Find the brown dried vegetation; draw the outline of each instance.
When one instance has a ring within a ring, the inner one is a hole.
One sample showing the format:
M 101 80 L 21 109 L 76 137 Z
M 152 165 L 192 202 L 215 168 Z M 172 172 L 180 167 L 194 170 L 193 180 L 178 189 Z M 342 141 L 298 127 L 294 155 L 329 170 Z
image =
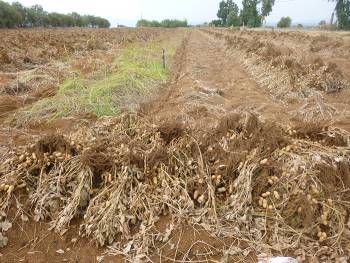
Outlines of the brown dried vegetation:
M 215 233 L 219 226 L 227 236 L 234 235 L 247 240 L 251 247 L 261 251 L 263 243 L 273 245 L 277 234 L 279 239 L 279 250 L 297 249 L 301 246 L 312 248 L 320 241 L 323 245 L 330 244 L 338 252 L 349 240 L 343 230 L 348 218 L 350 177 L 349 172 L 348 145 L 323 147 L 321 139 L 336 133 L 346 141 L 349 135 L 328 129 L 321 137 L 314 135 L 315 142 L 298 139 L 300 133 L 306 136 L 317 133 L 317 129 L 305 128 L 305 133 L 300 129 L 293 135 L 272 123 L 260 120 L 253 113 L 234 113 L 222 118 L 216 129 L 199 132 L 189 130 L 185 131 L 180 123 L 166 123 L 157 127 L 134 115 L 127 115 L 111 120 L 107 124 L 99 121 L 94 127 L 81 129 L 69 137 L 54 135 L 46 136 L 30 147 L 18 150 L 1 167 L 0 181 L 2 186 L 12 185 L 11 190 L 1 194 L 2 212 L 11 204 L 12 194 L 25 185 L 31 200 L 35 206 L 35 220 L 52 220 L 52 228 L 61 233 L 65 232 L 71 219 L 83 217 L 80 233 L 93 239 L 100 245 L 111 244 L 118 238 L 132 243 L 135 249 L 128 252 L 128 258 L 135 259 L 143 253 L 150 254 L 160 244 L 168 241 L 168 234 L 149 235 L 160 217 L 170 215 L 171 223 L 200 221 L 210 233 Z M 123 242 L 112 246 L 112 251 L 124 250 Z M 192 214 L 200 214 L 199 219 L 193 219 Z M 237 225 L 234 230 L 228 226 L 233 223 Z

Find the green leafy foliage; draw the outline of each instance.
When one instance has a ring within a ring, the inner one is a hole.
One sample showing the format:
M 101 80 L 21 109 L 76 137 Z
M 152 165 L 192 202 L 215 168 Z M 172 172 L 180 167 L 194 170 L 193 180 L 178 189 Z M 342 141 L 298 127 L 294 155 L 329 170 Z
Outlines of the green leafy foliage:
M 240 22 L 240 18 L 238 12 L 238 8 L 237 11 L 232 11 L 228 14 L 226 24 L 228 26 L 233 26 L 235 27 L 240 26 L 241 20 Z
M 231 0 L 222 0 L 219 5 L 219 9 L 217 15 L 220 20 L 213 20 L 210 25 L 217 26 L 238 26 L 242 24 L 246 25 L 250 27 L 257 27 L 261 26 L 263 17 L 267 16 L 271 13 L 273 5 L 275 4 L 275 0 L 242 0 L 243 9 L 239 11 L 238 5 Z M 261 7 L 261 12 L 258 11 Z
M 237 18 L 239 22 L 238 13 L 239 15 L 239 9 L 236 3 L 235 3 L 231 0 L 222 0 L 219 5 L 219 9 L 217 15 L 220 20 L 222 25 L 226 25 L 230 26 L 234 24 L 232 23 L 237 23 Z M 230 21 L 228 21 L 228 18 L 230 18 Z
M 250 27 L 260 27 L 262 23 L 262 18 L 260 14 L 259 13 L 257 8 L 260 1 L 258 0 L 243 0 L 242 5 L 244 6 L 243 7 L 240 14 L 241 20 L 244 24 Z
M 269 15 L 270 14 L 275 3 L 275 0 L 262 0 L 262 6 L 261 15 L 264 17 Z
M 277 26 L 280 28 L 286 28 L 291 27 L 291 25 L 292 21 L 290 17 L 282 17 L 278 23 Z
M 209 25 L 212 26 L 218 27 L 223 26 L 222 21 L 219 19 L 215 20 L 212 20 Z
M 150 21 L 152 20 L 150 20 L 142 19 L 137 22 L 137 27 L 161 27 L 161 23 L 155 20 Z
M 67 14 L 53 13 L 49 13 L 44 10 L 41 5 L 35 5 L 28 8 L 23 6 L 21 3 L 17 2 L 10 4 L 0 0 L 0 28 L 27 27 L 38 27 L 42 26 L 47 27 L 82 27 L 103 28 L 107 28 L 111 26 L 108 20 L 103 18 L 89 15 L 82 16 L 76 13 Z
M 155 20 L 149 21 L 151 20 L 142 19 L 137 22 L 137 27 L 161 27 L 170 28 L 183 27 L 187 27 L 188 25 L 188 24 L 187 20 L 168 19 L 166 19 L 160 22 Z
M 21 19 L 21 15 L 16 9 L 16 8 L 2 1 L 0 1 L 0 27 L 13 27 L 18 23 L 20 23 Z
M 340 29 L 350 29 L 350 0 L 338 0 L 335 8 L 338 19 L 338 24 Z

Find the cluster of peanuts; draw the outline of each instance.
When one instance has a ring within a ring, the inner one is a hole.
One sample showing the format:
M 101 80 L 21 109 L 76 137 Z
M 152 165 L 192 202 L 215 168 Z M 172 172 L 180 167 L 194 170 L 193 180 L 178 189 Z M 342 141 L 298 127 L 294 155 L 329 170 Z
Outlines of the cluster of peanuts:
M 298 132 L 290 127 L 287 129 L 287 133 L 291 136 L 298 134 L 296 133 Z
M 57 152 L 52 153 L 51 155 L 48 153 L 44 153 L 44 161 L 48 164 L 55 161 L 60 161 L 69 160 L 72 156 L 70 154 L 62 153 L 57 151 Z
M 227 194 L 232 194 L 235 188 L 233 184 L 229 184 L 229 186 L 228 187 L 224 186 L 222 179 L 222 175 L 220 174 L 215 174 L 211 176 L 212 182 L 215 187 L 215 189 L 216 193 L 220 194 L 229 193 Z M 220 169 L 222 169 L 222 167 L 227 167 L 225 166 L 220 166 L 219 170 Z
M 0 185 L 0 191 L 3 192 L 8 192 L 6 193 L 11 194 L 15 187 L 13 186 L 15 185 L 4 184 L 4 183 Z
M 312 185 L 310 186 L 311 192 L 313 194 L 307 194 L 307 197 L 308 201 L 309 201 L 315 204 L 318 204 L 318 202 L 317 198 L 314 198 L 320 195 L 320 191 L 318 190 L 316 186 Z
M 203 193 L 204 194 L 199 194 L 201 193 L 197 190 L 195 190 L 193 194 L 193 199 L 198 201 L 199 204 L 203 204 L 206 203 L 207 199 L 207 196 Z
M 276 200 L 280 200 L 281 198 L 281 197 L 278 191 L 273 191 L 272 193 L 268 191 L 264 193 L 259 197 L 259 201 L 258 202 L 260 207 L 271 210 L 273 209 L 273 206 L 268 202 L 268 198 L 274 198 Z
M 318 237 L 320 242 L 322 242 L 327 239 L 327 233 L 325 232 L 321 232 L 323 231 L 319 230 L 317 236 Z
M 207 197 L 205 193 L 201 194 L 199 190 L 195 190 L 193 193 L 193 199 L 198 201 L 198 203 L 202 205 L 206 203 L 207 199 Z M 201 178 L 198 178 L 198 183 L 199 185 L 203 185 L 205 181 Z
M 29 167 L 36 164 L 38 162 L 42 162 L 48 164 L 46 165 L 50 165 L 52 162 L 59 161 L 69 160 L 72 156 L 70 154 L 62 153 L 57 151 L 51 154 L 47 153 L 44 153 L 43 158 L 42 160 L 38 160 L 38 159 L 37 155 L 33 152 L 34 153 L 27 152 L 19 156 L 18 159 L 21 163 L 18 168 L 22 168 Z
M 327 199 L 325 203 L 323 204 L 322 209 L 322 214 L 321 216 L 322 224 L 326 226 L 329 225 L 329 221 L 328 220 L 330 217 L 330 206 L 332 206 L 334 204 L 332 199 Z M 318 225 L 318 231 L 317 235 L 319 239 L 320 243 L 321 242 L 327 239 L 327 233 L 321 230 L 321 229 Z
M 274 185 L 275 184 L 279 181 L 279 178 L 276 176 L 269 176 L 267 179 L 270 186 Z
M 25 153 L 20 155 L 18 158 L 18 161 L 22 164 L 18 165 L 18 168 L 24 168 L 29 167 L 36 163 L 37 161 L 37 157 L 35 153 L 25 152 Z
M 212 183 L 215 188 L 214 189 L 217 194 L 226 194 L 224 193 L 232 194 L 234 190 L 234 186 L 232 185 L 231 184 L 228 188 L 223 185 L 222 177 L 223 176 L 219 174 L 215 174 L 211 176 L 211 179 Z M 198 189 L 193 192 L 193 198 L 195 201 L 196 199 L 198 203 L 202 205 L 205 204 L 208 200 L 208 198 L 206 194 L 204 192 L 202 195 Z M 204 179 L 200 178 L 198 178 L 197 183 L 198 181 L 198 184 L 202 185 L 205 183 Z
M 101 176 L 103 180 L 104 183 L 107 184 L 112 182 L 113 181 L 113 177 L 111 173 L 107 172 L 106 172 L 101 175 Z
M 24 181 L 20 180 L 15 184 L 3 183 L 0 185 L 0 192 L 5 192 L 9 194 L 10 194 L 16 189 L 21 189 L 26 187 L 26 183 Z

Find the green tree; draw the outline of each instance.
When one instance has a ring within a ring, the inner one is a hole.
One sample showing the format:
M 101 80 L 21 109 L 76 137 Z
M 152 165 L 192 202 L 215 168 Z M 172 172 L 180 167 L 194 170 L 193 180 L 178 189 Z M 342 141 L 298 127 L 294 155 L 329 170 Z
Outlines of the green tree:
M 166 19 L 161 22 L 162 27 L 172 28 L 179 27 L 187 27 L 188 25 L 187 20 L 179 20 L 175 19 L 169 20 L 171 19 Z
M 5 27 L 9 28 L 14 27 L 36 27 L 40 26 L 55 27 L 72 27 L 76 26 L 81 27 L 87 27 L 106 28 L 110 27 L 110 22 L 106 19 L 100 17 L 92 16 L 82 16 L 76 13 L 67 14 L 53 13 L 49 13 L 44 10 L 41 5 L 35 5 L 29 8 L 24 7 L 21 3 L 15 2 L 11 5 L 5 2 L 0 0 L 0 27 Z
M 262 23 L 262 18 L 258 11 L 257 7 L 259 3 L 259 0 L 243 0 L 242 4 L 243 6 L 242 10 L 240 15 L 242 23 L 250 27 L 260 27 Z
M 0 27 L 6 27 L 10 28 L 18 26 L 21 20 L 21 15 L 14 7 L 7 3 L 2 1 L 0 1 Z
M 219 9 L 217 15 L 217 17 L 221 20 L 221 24 L 223 25 L 227 25 L 227 19 L 230 13 L 233 13 L 231 16 L 231 19 L 234 13 L 237 17 L 238 16 L 239 10 L 239 9 L 236 3 L 235 3 L 231 0 L 222 0 L 219 5 Z
M 240 26 L 240 19 L 238 13 L 238 7 L 237 10 L 233 11 L 230 12 L 227 17 L 226 25 L 229 26 L 236 26 L 234 27 Z
M 188 25 L 188 24 L 187 20 L 168 19 L 162 20 L 164 21 L 159 22 L 155 20 L 149 21 L 151 20 L 142 19 L 138 21 L 136 26 L 139 27 L 164 27 L 168 28 L 183 27 L 187 27 Z
M 45 17 L 47 16 L 47 12 L 45 12 L 42 6 L 38 5 L 35 5 L 27 9 L 27 21 L 29 26 L 33 27 L 44 26 Z
M 222 22 L 221 19 L 216 19 L 218 20 L 212 20 L 209 25 L 211 26 L 218 27 L 222 26 Z
M 270 14 L 275 3 L 275 0 L 262 0 L 261 16 L 265 17 L 269 15 Z
M 277 26 L 280 28 L 286 28 L 291 27 L 291 25 L 292 21 L 290 17 L 282 17 L 278 23 Z
M 340 29 L 350 29 L 350 0 L 337 0 L 336 6 L 335 9 L 338 20 L 338 24 Z
M 24 27 L 26 26 L 27 14 L 27 10 L 21 3 L 17 2 L 13 2 L 12 5 L 13 8 L 20 14 L 18 22 L 18 26 L 20 27 Z
M 74 12 L 70 14 L 69 14 L 72 18 L 73 22 L 73 26 L 78 27 L 82 27 L 83 25 L 83 21 L 82 16 L 75 12 Z

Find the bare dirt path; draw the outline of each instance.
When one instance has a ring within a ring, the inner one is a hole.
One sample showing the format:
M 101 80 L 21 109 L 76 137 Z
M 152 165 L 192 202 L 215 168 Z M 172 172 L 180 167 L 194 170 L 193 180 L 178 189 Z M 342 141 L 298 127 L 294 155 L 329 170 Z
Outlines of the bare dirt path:
M 228 55 L 222 42 L 211 37 L 202 32 L 196 30 L 191 32 L 184 49 L 177 59 L 177 66 L 171 82 L 167 89 L 167 93 L 162 96 L 151 103 L 151 110 L 146 114 L 153 117 L 155 116 L 158 121 L 166 119 L 175 119 L 184 121 L 188 124 L 193 124 L 198 128 L 207 126 L 215 123 L 219 116 L 236 110 L 243 111 L 252 111 L 264 116 L 264 118 L 274 120 L 278 122 L 286 122 L 290 117 L 288 111 L 295 106 L 291 105 L 287 107 L 272 99 L 266 91 L 262 88 L 251 78 L 247 74 L 237 60 L 233 57 Z

